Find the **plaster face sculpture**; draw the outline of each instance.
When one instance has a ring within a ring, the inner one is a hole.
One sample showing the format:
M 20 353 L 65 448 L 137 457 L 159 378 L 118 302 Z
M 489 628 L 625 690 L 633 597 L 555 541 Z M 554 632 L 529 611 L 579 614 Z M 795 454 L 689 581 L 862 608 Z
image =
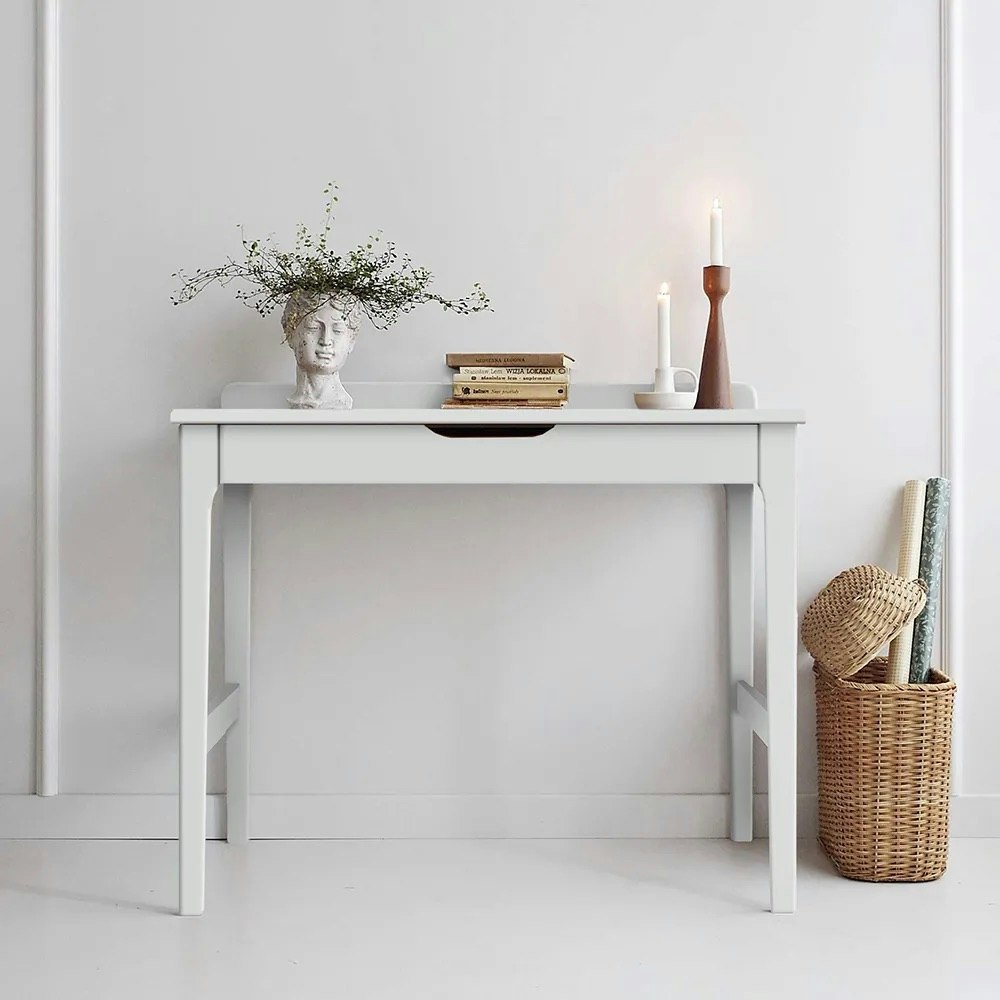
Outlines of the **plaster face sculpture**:
M 321 301 L 296 293 L 289 297 L 281 320 L 287 342 L 295 354 L 297 371 L 295 392 L 287 400 L 292 408 L 350 409 L 354 402 L 342 385 L 339 373 L 354 348 L 357 339 L 360 318 L 359 311 L 341 300 L 327 299 Z

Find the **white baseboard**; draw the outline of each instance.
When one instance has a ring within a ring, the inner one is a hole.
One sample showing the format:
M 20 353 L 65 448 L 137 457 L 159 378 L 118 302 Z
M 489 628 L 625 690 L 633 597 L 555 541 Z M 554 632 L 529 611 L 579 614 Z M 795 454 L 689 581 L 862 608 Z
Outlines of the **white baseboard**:
M 254 795 L 250 810 L 253 839 L 553 838 L 720 838 L 728 836 L 728 795 L 722 794 L 472 795 L 288 795 Z M 43 798 L 32 795 L 0 795 L 0 839 L 175 839 L 177 834 L 177 801 L 174 795 L 116 794 L 110 795 L 69 794 Z M 952 832 L 955 837 L 1000 837 L 1000 795 L 958 797 L 952 801 Z M 208 795 L 207 834 L 212 840 L 225 838 L 225 802 L 222 794 Z M 799 795 L 799 835 L 816 836 L 816 795 Z M 755 828 L 758 836 L 766 836 L 766 795 L 755 795 Z

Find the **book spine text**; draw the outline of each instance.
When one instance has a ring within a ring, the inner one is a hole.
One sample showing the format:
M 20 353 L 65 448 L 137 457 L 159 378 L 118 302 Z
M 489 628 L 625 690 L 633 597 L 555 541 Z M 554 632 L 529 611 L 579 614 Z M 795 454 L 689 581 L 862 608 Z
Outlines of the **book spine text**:
M 453 396 L 457 398 L 522 399 L 565 399 L 569 396 L 567 383 L 487 382 L 478 382 L 456 381 L 453 386 Z
M 484 367 L 463 366 L 454 376 L 455 382 L 494 381 L 519 382 L 557 382 L 566 383 L 569 379 L 567 370 L 563 368 L 534 368 Z
M 457 369 L 468 366 L 485 367 L 566 367 L 572 360 L 569 356 L 558 353 L 515 354 L 476 354 L 448 353 L 446 357 L 446 366 Z

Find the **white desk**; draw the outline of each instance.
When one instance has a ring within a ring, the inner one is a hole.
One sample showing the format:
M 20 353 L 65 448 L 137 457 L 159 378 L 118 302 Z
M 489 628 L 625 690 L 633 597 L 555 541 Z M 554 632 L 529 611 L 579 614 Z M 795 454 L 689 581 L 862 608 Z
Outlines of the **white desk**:
M 439 403 L 451 389 L 444 383 L 348 383 L 356 405 L 352 411 L 294 411 L 283 407 L 291 386 L 243 383 L 226 387 L 220 409 L 175 410 L 170 419 L 180 425 L 180 914 L 201 914 L 205 908 L 206 754 L 223 737 L 227 742 L 227 834 L 230 844 L 250 839 L 248 714 L 250 643 L 251 495 L 253 484 L 719 484 L 726 488 L 728 533 L 729 658 L 731 730 L 731 839 L 752 840 L 752 745 L 755 732 L 768 747 L 771 907 L 774 912 L 794 912 L 796 869 L 796 651 L 795 434 L 801 412 L 756 410 L 753 389 L 734 386 L 737 409 L 726 411 L 645 411 L 634 408 L 631 394 L 641 386 L 573 386 L 572 405 L 560 410 L 440 410 Z M 210 700 L 208 688 L 211 525 L 213 498 L 222 485 L 226 687 Z M 755 484 L 764 498 L 767 698 L 753 687 L 753 528 Z

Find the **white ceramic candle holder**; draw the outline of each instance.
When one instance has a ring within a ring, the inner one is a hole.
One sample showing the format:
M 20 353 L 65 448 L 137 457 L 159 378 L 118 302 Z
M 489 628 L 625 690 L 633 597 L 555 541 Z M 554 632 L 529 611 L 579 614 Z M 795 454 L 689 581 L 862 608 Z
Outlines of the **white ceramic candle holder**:
M 697 395 L 697 374 L 688 368 L 670 367 L 671 368 L 656 368 L 652 391 L 634 393 L 635 406 L 641 409 L 681 410 L 693 409 Z M 691 390 L 681 391 L 676 390 L 676 377 L 679 373 L 688 376 L 693 384 Z

